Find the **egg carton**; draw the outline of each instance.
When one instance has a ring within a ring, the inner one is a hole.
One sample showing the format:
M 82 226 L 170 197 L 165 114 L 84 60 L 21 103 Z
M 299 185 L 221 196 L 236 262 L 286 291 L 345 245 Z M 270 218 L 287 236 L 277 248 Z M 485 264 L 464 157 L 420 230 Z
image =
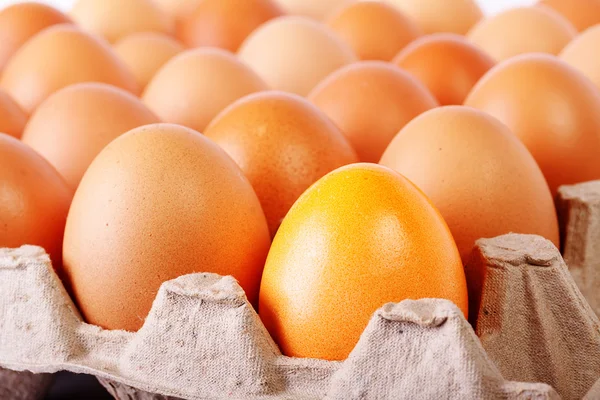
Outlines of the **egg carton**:
M 430 299 L 389 304 L 376 311 L 348 360 L 340 362 L 283 357 L 233 278 L 209 274 L 191 274 L 162 284 L 144 327 L 136 333 L 103 330 L 83 322 L 42 249 L 31 246 L 14 249 L 0 249 L 0 367 L 22 372 L 0 371 L 0 399 L 37 399 L 49 378 L 46 374 L 64 370 L 95 375 L 116 399 L 323 399 L 441 399 L 445 398 L 486 399 L 591 399 L 600 398 L 600 322 L 576 285 L 592 275 L 584 273 L 570 275 L 558 250 L 547 240 L 531 235 L 506 235 L 498 238 L 479 240 L 466 270 L 470 288 L 472 327 L 452 303 L 442 300 Z M 564 224 L 565 259 L 578 260 L 577 269 L 594 271 L 594 212 L 600 208 L 595 202 L 600 182 L 562 188 L 558 207 Z M 587 294 L 591 304 L 597 295 L 589 284 Z M 15 390 L 15 379 L 23 387 L 33 389 L 29 392 Z

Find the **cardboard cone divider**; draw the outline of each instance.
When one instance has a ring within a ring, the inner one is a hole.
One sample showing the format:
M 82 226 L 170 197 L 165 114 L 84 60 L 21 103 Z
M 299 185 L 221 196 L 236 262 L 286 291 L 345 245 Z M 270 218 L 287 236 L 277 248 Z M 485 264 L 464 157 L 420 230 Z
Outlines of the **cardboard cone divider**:
M 570 274 L 557 248 L 539 236 L 511 234 L 478 241 L 466 270 L 469 283 L 473 329 L 456 306 L 441 299 L 408 300 L 377 309 L 349 358 L 341 362 L 283 357 L 234 278 L 208 274 L 185 275 L 162 285 L 144 325 L 138 332 L 110 331 L 84 323 L 41 248 L 33 246 L 0 250 L 0 368 L 0 399 L 23 400 L 41 398 L 52 373 L 62 370 L 95 375 L 116 399 L 324 399 L 559 399 L 600 398 L 600 323 L 575 283 L 580 284 L 590 303 L 595 304 L 592 278 L 600 253 L 595 252 L 595 214 L 600 211 L 600 183 L 588 183 L 561 189 L 558 205 L 564 228 L 565 259 L 584 274 Z M 31 389 L 27 391 L 14 390 L 20 387 Z

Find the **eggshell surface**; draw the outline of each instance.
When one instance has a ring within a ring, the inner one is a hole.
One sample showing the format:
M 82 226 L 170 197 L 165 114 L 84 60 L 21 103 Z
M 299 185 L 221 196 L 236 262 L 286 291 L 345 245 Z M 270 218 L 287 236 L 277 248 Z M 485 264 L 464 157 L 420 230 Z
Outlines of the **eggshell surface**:
M 330 73 L 340 67 L 358 60 L 350 47 L 330 29 L 324 25 L 306 18 L 293 16 L 286 16 L 274 19 L 264 24 L 252 33 L 241 46 L 238 53 L 241 60 L 246 63 L 263 78 L 268 85 L 273 89 L 286 91 L 304 96 L 308 94 L 313 87 Z
M 153 0 L 161 9 L 164 12 L 176 19 L 179 17 L 185 16 L 194 11 L 195 7 L 203 0 Z
M 84 173 L 95 157 L 112 140 L 132 129 L 140 126 L 159 122 L 158 118 L 137 98 L 128 92 L 109 85 L 98 83 L 83 83 L 70 86 L 55 93 L 39 106 L 32 115 L 23 134 L 22 141 L 33 148 L 54 166 L 72 188 L 76 189 Z
M 48 27 L 57 24 L 67 23 L 71 22 L 70 18 L 58 10 L 47 5 L 33 2 L 22 2 L 7 7 L 0 11 L 0 72 L 8 61 L 22 45 L 34 35 Z
M 6 66 L 0 80 L 0 86 L 6 90 L 21 106 L 29 114 L 44 100 L 52 93 L 71 84 L 82 82 L 101 82 L 114 85 L 134 93 L 138 92 L 134 76 L 105 42 L 83 32 L 73 25 L 62 24 L 48 28 L 27 42 L 11 59 Z
M 592 26 L 600 23 L 600 0 L 541 0 L 539 4 L 553 8 L 555 10 L 567 18 L 580 32 Z
M 419 82 L 406 72 L 390 64 L 378 61 L 364 61 L 349 65 L 338 70 L 329 76 L 312 91 L 308 98 L 337 124 L 348 139 L 358 154 L 361 161 L 370 162 L 378 162 L 385 149 L 393 138 L 403 126 L 416 116 L 439 105 L 431 93 Z
M 231 51 L 236 51 L 247 36 L 260 25 L 269 20 L 282 15 L 284 11 L 272 0 L 202 0 L 188 16 L 183 17 L 178 27 L 178 37 L 187 47 L 200 47 L 204 46 L 221 48 Z
M 70 12 L 70 16 L 85 30 L 103 37 L 111 43 L 136 32 L 156 32 L 170 34 L 174 34 L 174 23 L 171 17 L 162 11 L 159 6 L 155 4 L 153 0 L 77 0 Z
M 600 25 L 589 28 L 583 32 L 565 47 L 560 54 L 560 58 L 565 62 L 576 69 L 588 78 L 600 89 L 600 54 L 598 50 L 600 42 Z
M 183 52 L 172 59 L 160 69 L 147 86 L 142 98 L 144 103 L 160 117 L 162 121 L 180 124 L 202 132 L 211 120 L 221 111 L 236 100 L 248 94 L 265 90 L 268 88 L 262 79 L 247 66 L 242 63 L 232 54 L 223 50 L 210 48 L 202 48 Z
M 447 223 L 459 249 L 463 262 L 467 262 L 476 240 L 483 238 L 490 238 L 509 233 L 537 234 L 545 237 L 559 247 L 558 223 L 552 195 L 542 173 L 534 159 L 524 146 L 504 124 L 482 112 L 468 107 L 458 106 L 448 106 L 429 111 L 411 121 L 394 139 L 384 154 L 380 163 L 402 174 L 422 190 L 441 213 Z
M 472 0 L 381 0 L 396 7 L 407 15 L 415 20 L 417 24 L 425 34 L 444 32 L 454 33 L 464 35 L 484 16 L 476 1 Z
M 49 254 L 55 268 L 59 269 L 61 262 L 61 251 L 66 220 L 73 193 L 61 177 L 52 166 L 34 151 L 13 137 L 0 133 L 0 180 L 1 184 L 0 197 L 0 247 L 19 247 L 25 244 L 37 245 L 43 247 Z
M 468 311 L 467 290 L 463 268 L 456 246 L 446 225 L 439 213 L 419 189 L 402 176 L 387 168 L 373 164 L 356 164 L 340 168 L 323 177 L 302 195 L 285 218 L 274 240 L 266 262 L 260 293 L 259 316 L 286 356 L 341 360 L 346 358 L 355 345 L 373 313 L 386 303 L 418 298 L 445 298 L 455 302 L 466 315 Z
M 308 187 L 329 172 L 341 166 L 359 161 L 357 156 L 339 129 L 317 108 L 301 97 L 283 92 L 264 92 L 245 97 L 234 103 L 213 120 L 205 132 L 206 136 L 213 140 L 225 150 L 238 164 L 254 188 L 264 210 L 272 236 L 274 235 L 291 206 Z
M 176 55 L 184 50 L 183 45 L 167 35 L 149 32 L 143 32 L 130 35 L 117 42 L 114 46 L 115 52 L 132 72 L 136 79 L 137 86 L 143 90 L 159 69 L 167 62 Z
M 28 118 L 27 114 L 20 107 L 5 91 L 0 90 L 0 133 L 4 133 L 16 138 L 19 139 L 21 136 Z
M 466 100 L 465 105 L 479 109 L 495 117 L 505 124 L 525 144 L 536 160 L 544 174 L 554 195 L 559 186 L 593 180 L 600 178 L 600 160 L 597 155 L 600 154 L 600 93 L 594 85 L 576 70 L 552 56 L 541 54 L 519 56 L 498 65 L 489 71 L 474 88 Z
M 277 0 L 278 4 L 283 7 L 286 13 L 294 15 L 300 15 L 310 17 L 317 20 L 323 20 L 327 18 L 332 14 L 345 5 L 350 3 L 354 0 Z
M 441 105 L 461 105 L 473 87 L 484 74 L 495 65 L 494 60 L 484 52 L 470 43 L 461 35 L 442 33 L 428 35 L 418 39 L 410 44 L 394 58 L 393 63 L 409 73 L 425 85 Z
M 339 11 L 328 20 L 328 24 L 344 41 L 350 45 L 360 60 L 375 60 L 390 61 L 402 48 L 422 34 L 415 22 L 390 5 L 384 3 L 363 1 L 350 4 Z
M 475 26 L 468 34 L 468 39 L 492 56 L 496 61 L 502 61 L 520 54 L 533 53 L 546 53 L 556 55 L 576 36 L 577 32 L 574 26 L 564 17 L 552 9 L 545 7 L 522 7 L 508 10 L 502 13 L 484 20 Z
M 161 284 L 182 275 L 198 272 L 211 272 L 223 275 L 233 275 L 244 289 L 250 301 L 256 303 L 262 270 L 270 242 L 266 221 L 258 200 L 251 186 L 235 163 L 213 142 L 191 129 L 171 124 L 154 124 L 134 129 L 110 143 L 94 161 L 81 181 L 68 216 L 63 249 L 66 278 L 73 289 L 73 296 L 86 321 L 104 328 L 134 331 L 141 327 Z

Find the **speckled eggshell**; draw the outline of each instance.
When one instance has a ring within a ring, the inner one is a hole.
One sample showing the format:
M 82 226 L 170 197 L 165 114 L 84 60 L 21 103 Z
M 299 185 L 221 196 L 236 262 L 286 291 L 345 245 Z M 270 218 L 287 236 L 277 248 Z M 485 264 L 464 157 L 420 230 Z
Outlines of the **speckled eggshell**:
M 84 173 L 95 157 L 112 140 L 132 129 L 144 125 L 160 122 L 157 116 L 148 109 L 137 97 L 126 91 L 106 84 L 96 83 L 82 83 L 69 86 L 56 92 L 43 102 L 32 115 L 23 134 L 22 141 L 34 149 L 52 164 L 72 188 L 76 189 Z
M 75 83 L 84 82 L 101 82 L 113 85 L 137 94 L 138 89 L 133 75 L 106 42 L 80 30 L 76 26 L 68 24 L 62 24 L 48 28 L 31 39 L 12 57 L 6 66 L 0 80 L 0 86 L 6 90 L 22 107 L 29 114 L 44 100 L 51 94 L 62 88 Z
M 349 46 L 334 32 L 324 24 L 303 17 L 291 16 L 284 16 L 272 20 L 264 24 L 257 29 L 244 41 L 239 50 L 239 57 L 261 76 L 272 89 L 286 91 L 304 96 L 308 94 L 312 88 L 331 72 L 347 64 L 357 61 L 357 57 Z
M 204 133 L 223 148 L 237 163 L 248 178 L 256 192 L 267 218 L 271 234 L 274 235 L 291 206 L 308 187 L 329 172 L 341 166 L 359 161 L 356 154 L 338 128 L 317 108 L 301 97 L 283 92 L 264 92 L 245 97 L 234 103 L 213 120 Z
M 361 1 L 352 3 L 340 10 L 328 20 L 327 24 L 350 46 L 361 60 L 374 60 L 389 61 L 409 43 L 421 35 L 421 31 L 413 20 L 405 15 L 395 8 L 385 3 Z
M 167 62 L 176 55 L 184 50 L 183 45 L 171 37 L 163 34 L 150 32 L 143 32 L 130 35 L 118 41 L 113 47 L 115 52 L 132 72 L 135 76 L 138 87 L 143 90 L 159 69 Z
M 61 251 L 66 220 L 73 193 L 66 183 L 54 168 L 32 149 L 13 137 L 0 133 L 0 247 L 17 247 L 28 244 L 41 246 L 48 252 L 55 268 L 60 271 L 61 259 Z
M 394 6 L 416 21 L 418 25 L 425 34 L 443 32 L 454 33 L 463 35 L 467 33 L 471 27 L 483 18 L 483 13 L 475 0 L 381 0 Z
M 2 70 L 10 58 L 26 41 L 39 32 L 52 25 L 72 22 L 70 18 L 58 10 L 47 5 L 34 2 L 23 2 L 8 6 L 0 11 L 0 72 Z
M 27 114 L 22 109 L 5 91 L 0 89 L 0 133 L 5 133 L 18 139 L 21 137 L 28 118 Z
M 478 110 L 461 106 L 448 106 L 429 111 L 411 121 L 394 139 L 384 154 L 380 163 L 397 171 L 423 190 L 440 212 L 449 226 L 464 262 L 468 259 L 477 239 L 494 237 L 509 233 L 537 234 L 545 237 L 559 247 L 559 236 L 557 219 L 552 195 L 541 171 L 529 152 L 507 127 L 497 120 Z
M 467 287 L 460 257 L 450 232 L 440 214 L 422 192 L 407 179 L 387 168 L 373 164 L 355 164 L 337 169 L 324 177 L 307 190 L 294 205 L 284 220 L 271 246 L 262 279 L 258 314 L 284 354 L 288 356 L 340 360 L 345 359 L 354 347 L 373 313 L 387 302 L 398 302 L 405 299 L 444 298 L 455 302 L 466 316 L 468 311 Z
M 378 162 L 386 147 L 402 127 L 416 116 L 438 105 L 434 97 L 421 83 L 404 71 L 390 64 L 379 61 L 363 61 L 346 66 L 336 71 L 319 84 L 308 96 L 309 100 L 322 110 L 343 132 L 358 154 L 361 161 L 370 162 Z
M 467 35 L 469 41 L 485 51 L 497 61 L 502 61 L 521 54 L 532 53 L 546 53 L 556 55 L 576 36 L 577 30 L 566 18 L 550 8 L 549 7 L 523 7 L 510 9 L 504 12 L 481 21 Z
M 559 56 L 562 60 L 576 69 L 588 78 L 600 89 L 600 52 L 598 51 L 600 42 L 600 25 L 589 28 L 583 32 L 565 47 Z
M 283 11 L 274 0 L 203 0 L 186 16 L 182 16 L 177 33 L 180 40 L 188 47 L 201 47 L 206 46 L 217 47 L 232 51 L 236 51 L 247 36 L 259 26 L 269 20 L 283 15 Z
M 198 272 L 208 272 L 235 276 L 251 301 L 256 304 L 262 270 L 270 243 L 268 228 L 259 202 L 250 184 L 236 164 L 216 144 L 197 132 L 181 126 L 169 124 L 154 124 L 134 129 L 115 140 L 100 153 L 85 174 L 76 193 L 68 216 L 63 248 L 65 275 L 80 311 L 87 322 L 109 329 L 137 330 L 141 327 L 161 284 L 182 275 Z
M 77 24 L 87 31 L 103 37 L 112 43 L 131 34 L 139 32 L 156 32 L 170 34 L 174 34 L 174 20 L 166 13 L 152 0 L 77 0 L 70 11 L 70 15 Z
M 518 56 L 502 63 L 491 69 L 478 83 L 465 101 L 465 105 L 477 108 L 499 119 L 525 144 L 536 160 L 544 174 L 554 195 L 559 186 L 600 179 L 600 92 L 592 83 L 577 71 L 553 56 L 540 54 Z
M 267 90 L 267 86 L 263 80 L 247 66 L 241 62 L 232 54 L 226 51 L 214 48 L 200 48 L 183 52 L 173 58 L 161 68 L 147 86 L 142 98 L 144 103 L 160 117 L 162 121 L 180 124 L 202 132 L 210 121 L 221 111 L 236 100 L 251 93 Z
M 538 3 L 543 6 L 547 6 L 552 8 L 567 18 L 579 31 L 583 31 L 588 28 L 597 24 L 600 24 L 600 0 L 542 0 Z
M 412 75 L 425 85 L 436 98 L 441 105 L 461 105 L 473 87 L 484 74 L 495 65 L 494 60 L 484 52 L 467 41 L 463 36 L 446 33 L 438 33 L 425 36 L 416 40 L 410 44 L 394 58 L 393 63 Z

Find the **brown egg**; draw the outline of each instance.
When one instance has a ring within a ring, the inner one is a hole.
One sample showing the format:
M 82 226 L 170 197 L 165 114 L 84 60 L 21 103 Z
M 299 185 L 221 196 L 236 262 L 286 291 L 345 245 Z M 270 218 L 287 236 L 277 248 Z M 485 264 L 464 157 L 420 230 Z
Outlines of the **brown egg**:
M 26 123 L 27 123 L 28 116 L 14 100 L 4 91 L 0 89 L 0 133 L 5 133 L 18 139 L 21 137 Z
M 282 92 L 263 92 L 245 97 L 232 104 L 213 120 L 204 133 L 223 148 L 238 164 L 254 188 L 264 210 L 272 237 L 275 234 L 282 220 L 299 196 L 311 185 L 327 173 L 341 166 L 357 162 L 357 156 L 343 135 L 333 123 L 313 105 L 299 96 Z
M 598 46 L 600 42 L 600 25 L 588 29 L 582 33 L 563 49 L 560 55 L 561 59 L 579 71 L 593 82 L 600 89 L 600 54 L 598 51 Z
M 425 84 L 441 105 L 461 105 L 472 88 L 483 75 L 496 64 L 492 58 L 475 46 L 471 44 L 462 36 L 454 34 L 441 33 L 424 36 L 411 43 L 394 58 L 393 63 L 408 72 L 420 81 Z
M 574 69 L 553 56 L 541 54 L 519 56 L 504 62 L 491 69 L 478 83 L 465 101 L 465 105 L 477 108 L 497 118 L 511 129 L 527 147 L 541 168 L 554 194 L 561 185 L 600 179 L 600 93 L 592 83 Z
M 202 0 L 153 0 L 162 10 L 172 17 L 177 18 L 183 16 L 189 15 Z
M 101 83 L 83 83 L 70 86 L 56 92 L 41 104 L 32 115 L 23 134 L 22 141 L 34 149 L 52 164 L 72 188 L 76 189 L 85 171 L 99 152 L 115 138 L 132 129 L 144 125 L 159 122 L 158 118 L 133 95 L 121 89 Z
M 80 30 L 76 26 L 63 24 L 51 27 L 37 35 L 20 48 L 18 53 L 14 55 L 6 66 L 0 81 L 0 86 L 6 90 L 22 107 L 29 114 L 45 99 L 54 92 L 71 84 L 82 82 L 104 82 L 137 93 L 135 78 L 123 63 L 106 43 Z
M 338 125 L 358 154 L 361 161 L 370 162 L 378 162 L 386 147 L 402 127 L 416 116 L 438 105 L 437 101 L 423 85 L 407 73 L 390 64 L 378 61 L 363 61 L 342 68 L 330 75 L 311 92 L 308 98 Z
M 1 184 L 0 197 L 0 247 L 18 247 L 25 244 L 37 245 L 42 247 L 49 253 L 56 269 L 60 267 L 61 259 L 61 250 L 67 214 L 73 194 L 71 190 L 52 166 L 34 151 L 13 137 L 0 133 L 0 180 Z
M 323 20 L 345 5 L 350 4 L 353 0 L 277 0 L 277 1 L 287 13 L 294 15 L 300 15 L 310 17 L 319 20 Z
M 467 36 L 471 42 L 485 51 L 497 61 L 501 61 L 520 54 L 531 53 L 547 53 L 557 55 L 575 36 L 577 31 L 569 21 L 552 9 L 545 7 L 522 7 L 508 10 L 495 16 L 483 20 L 470 31 Z
M 231 51 L 236 51 L 247 36 L 260 25 L 269 20 L 283 14 L 282 9 L 272 0 L 202 0 L 192 12 L 182 18 L 178 28 L 178 37 L 187 47 L 200 47 L 205 46 L 222 48 Z
M 24 2 L 9 6 L 0 11 L 0 71 L 2 70 L 12 55 L 30 38 L 42 30 L 52 25 L 71 22 L 69 18 L 61 12 L 47 5 L 31 2 Z
M 174 39 L 166 35 L 157 33 L 147 32 L 143 32 L 130 35 L 118 41 L 114 46 L 114 50 L 132 72 L 135 76 L 138 87 L 143 90 L 159 69 L 168 61 L 184 49 L 182 45 Z
M 167 34 L 174 34 L 174 26 L 172 18 L 165 13 L 151 0 L 78 0 L 71 10 L 70 16 L 85 30 L 103 37 L 112 43 L 131 34 L 139 32 L 157 32 Z
M 267 85 L 249 68 L 238 60 L 234 55 L 223 50 L 208 48 L 201 48 L 184 52 L 173 58 L 161 68 L 148 85 L 143 96 L 144 103 L 160 117 L 162 121 L 180 124 L 202 132 L 210 121 L 221 111 L 236 100 L 248 94 L 268 89 Z
M 329 19 L 328 24 L 354 51 L 360 60 L 376 60 L 389 61 L 403 48 L 409 43 L 418 37 L 421 33 L 415 22 L 391 6 L 383 3 L 363 1 L 352 3 L 339 11 Z
M 381 0 L 387 3 L 394 5 L 408 16 L 414 18 L 421 30 L 427 34 L 439 32 L 446 32 L 459 34 L 463 35 L 483 17 L 483 13 L 475 0 Z
M 600 23 L 600 0 L 541 0 L 539 4 L 550 7 L 566 17 L 580 32 L 592 26 Z
M 519 233 L 538 234 L 550 240 L 559 247 L 558 223 L 552 196 L 541 170 L 525 147 L 506 126 L 483 112 L 462 106 L 449 106 L 429 111 L 411 121 L 394 139 L 383 155 L 380 163 L 395 170 L 407 178 L 421 189 L 441 213 L 448 225 L 458 246 L 463 262 L 467 261 L 476 240 L 493 237 L 512 232 Z
M 92 163 L 76 192 L 67 220 L 63 249 L 65 276 L 85 321 L 104 328 L 134 331 L 141 327 L 161 284 L 182 275 L 199 272 L 208 272 L 235 276 L 251 301 L 256 304 L 262 271 L 270 243 L 268 228 L 259 202 L 250 184 L 238 167 L 222 149 L 201 134 L 185 127 L 169 124 L 154 124 L 134 129 L 111 142 Z
M 242 45 L 239 51 L 240 59 L 245 62 L 262 77 L 271 88 L 290 92 L 305 96 L 321 80 L 330 73 L 342 66 L 357 60 L 351 48 L 330 29 L 322 24 L 303 17 L 288 16 L 274 19 L 264 24 L 252 33 Z

